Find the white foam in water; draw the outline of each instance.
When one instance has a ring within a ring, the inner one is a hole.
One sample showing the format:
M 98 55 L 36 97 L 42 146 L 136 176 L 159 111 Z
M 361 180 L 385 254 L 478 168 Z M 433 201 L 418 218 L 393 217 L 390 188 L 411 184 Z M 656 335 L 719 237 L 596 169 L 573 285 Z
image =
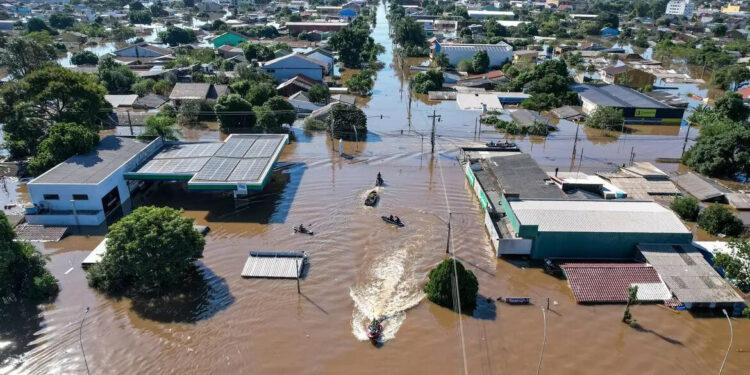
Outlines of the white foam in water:
M 387 318 L 382 322 L 383 330 L 381 341 L 386 341 L 393 338 L 405 319 L 407 310 L 417 305 L 424 296 L 420 287 L 420 279 L 416 277 L 416 273 L 413 264 L 409 263 L 409 254 L 423 244 L 419 243 L 411 243 L 388 251 L 375 260 L 366 278 L 349 291 L 354 303 L 354 307 L 352 319 L 352 332 L 355 337 L 362 341 L 368 340 L 365 326 L 374 319 L 382 317 Z

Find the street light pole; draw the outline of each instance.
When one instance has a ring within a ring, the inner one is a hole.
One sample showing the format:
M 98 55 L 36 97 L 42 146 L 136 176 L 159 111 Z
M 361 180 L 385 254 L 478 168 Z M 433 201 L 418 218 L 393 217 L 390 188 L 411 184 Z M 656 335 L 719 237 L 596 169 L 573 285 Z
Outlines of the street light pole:
M 731 320 L 726 310 L 727 309 L 722 309 L 722 311 L 726 317 L 729 324 L 730 330 L 730 341 L 719 371 L 719 375 L 721 375 L 733 343 L 733 328 Z
M 546 312 L 545 308 L 542 308 L 543 318 L 543 344 L 540 353 L 536 375 L 539 375 L 541 367 L 544 350 L 546 343 L 546 326 L 547 328 L 546 319 Z

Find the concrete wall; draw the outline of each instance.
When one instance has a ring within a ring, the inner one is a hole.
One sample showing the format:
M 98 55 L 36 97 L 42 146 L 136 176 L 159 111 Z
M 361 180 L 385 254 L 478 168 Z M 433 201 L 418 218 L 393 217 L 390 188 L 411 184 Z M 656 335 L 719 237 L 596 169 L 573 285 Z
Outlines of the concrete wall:
M 635 254 L 635 245 L 639 243 L 690 243 L 692 239 L 692 233 L 611 233 L 589 232 L 538 232 L 536 236 L 532 237 L 534 243 L 532 247 L 531 255 L 532 259 L 542 259 L 550 257 L 557 258 L 632 258 Z

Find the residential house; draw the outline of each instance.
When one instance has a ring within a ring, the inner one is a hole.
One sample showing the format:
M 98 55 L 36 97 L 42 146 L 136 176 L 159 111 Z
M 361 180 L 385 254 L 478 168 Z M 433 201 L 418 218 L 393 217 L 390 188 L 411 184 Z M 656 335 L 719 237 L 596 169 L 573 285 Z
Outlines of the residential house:
M 539 52 L 535 50 L 522 50 L 518 51 L 513 51 L 513 64 L 536 64 Z
M 505 11 L 483 10 L 468 10 L 468 14 L 470 18 L 481 19 L 493 17 L 500 18 L 508 18 L 510 19 L 515 18 L 515 13 L 511 11 Z
M 436 58 L 441 52 L 445 54 L 451 65 L 456 66 L 461 60 L 470 59 L 478 52 L 483 51 L 487 52 L 490 60 L 490 66 L 502 66 L 507 62 L 512 60 L 513 56 L 513 47 L 506 43 L 502 42 L 495 44 L 464 44 L 444 43 L 442 44 L 438 41 L 434 41 L 431 47 L 431 58 Z
M 739 90 L 735 91 L 741 95 L 742 95 L 743 99 L 744 102 L 750 104 L 750 86 L 749 86 Z
M 138 98 L 138 95 L 131 94 L 129 95 L 105 95 L 104 98 L 113 108 L 132 107 L 135 102 Z
M 225 33 L 214 38 L 213 43 L 214 47 L 217 48 L 224 46 L 224 45 L 235 46 L 239 45 L 241 43 L 245 43 L 248 41 L 248 37 L 242 34 L 230 31 Z
M 328 66 L 327 64 L 298 53 L 295 53 L 264 62 L 261 68 L 264 72 L 274 77 L 277 81 L 282 82 L 298 75 L 304 75 L 313 80 L 322 81 L 325 74 L 325 71 Z
M 326 64 L 325 74 L 329 75 L 333 73 L 335 58 L 333 52 L 327 50 L 319 47 L 308 52 L 304 53 L 307 57 L 318 61 Z
M 494 70 L 482 74 L 470 75 L 458 80 L 456 86 L 476 88 L 493 89 L 498 82 L 504 80 L 504 73 L 499 70 Z
M 154 109 L 158 109 L 168 101 L 168 98 L 160 95 L 154 94 L 149 94 L 138 98 L 133 104 L 133 108 L 138 109 L 144 109 L 149 110 Z
M 215 2 L 211 0 L 203 0 L 202 2 L 195 4 L 195 6 L 200 12 L 213 13 L 223 12 L 223 6 L 217 2 Z
M 691 18 L 694 11 L 694 4 L 689 0 L 672 0 L 667 3 L 667 6 L 665 12 L 668 15 L 683 16 L 688 19 Z
M 131 45 L 115 51 L 112 54 L 115 60 L 122 64 L 129 65 L 139 63 L 142 65 L 162 65 L 175 58 L 171 49 L 156 46 L 145 42 L 142 43 Z
M 349 25 L 347 22 L 287 22 L 285 25 L 288 31 L 292 35 L 297 35 L 302 32 L 320 31 L 323 32 L 336 32 Z
M 605 83 L 622 85 L 634 88 L 642 88 L 646 86 L 651 85 L 655 82 L 656 76 L 648 72 L 625 65 L 621 66 L 612 66 L 604 68 L 600 71 L 600 75 Z
M 295 94 L 299 92 L 307 92 L 313 85 L 323 83 L 320 81 L 316 81 L 305 76 L 300 74 L 293 77 L 280 84 L 276 87 L 277 92 L 281 95 L 286 97 L 290 97 Z
M 721 7 L 721 13 L 726 14 L 736 14 L 741 13 L 741 4 L 732 4 L 730 3 L 723 7 Z
M 221 57 L 225 59 L 229 59 L 234 57 L 244 55 L 244 52 L 242 48 L 226 44 L 218 48 L 217 51 Z
M 600 32 L 602 36 L 615 36 L 619 35 L 620 32 L 617 29 L 609 27 L 603 27 Z
M 338 16 L 340 19 L 344 19 L 350 21 L 357 17 L 358 14 L 356 10 L 351 9 L 343 9 L 339 12 Z
M 171 91 L 169 98 L 177 107 L 184 101 L 214 101 L 227 92 L 229 88 L 225 85 L 217 85 L 206 83 L 187 83 L 177 82 Z

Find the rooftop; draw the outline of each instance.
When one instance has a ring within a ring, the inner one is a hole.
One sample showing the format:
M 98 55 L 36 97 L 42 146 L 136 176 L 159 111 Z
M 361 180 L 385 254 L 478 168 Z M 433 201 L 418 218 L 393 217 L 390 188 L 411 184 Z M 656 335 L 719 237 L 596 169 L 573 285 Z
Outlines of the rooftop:
M 652 98 L 627 87 L 618 85 L 571 84 L 570 89 L 577 92 L 583 98 L 598 105 L 623 108 L 671 108 L 671 107 Z
M 724 195 L 730 191 L 713 182 L 708 181 L 700 176 L 691 172 L 686 173 L 673 176 L 672 179 L 677 185 L 691 195 L 701 201 L 711 201 L 723 199 Z
M 652 300 L 666 300 L 671 298 L 671 294 L 662 281 L 654 268 L 644 263 L 568 263 L 560 265 L 567 278 L 577 303 L 623 303 L 628 301 L 628 288 L 635 284 L 639 286 L 639 301 L 648 298 Z M 661 293 L 641 298 L 641 287 L 647 286 L 644 292 L 654 288 L 650 285 L 655 285 L 661 289 Z
M 654 202 L 618 200 L 511 200 L 510 205 L 521 225 L 538 226 L 538 231 L 555 232 L 586 232 L 609 233 L 669 233 L 690 234 L 690 232 L 673 212 Z
M 638 244 L 637 248 L 648 263 L 654 267 L 675 296 L 683 303 L 743 303 L 742 299 L 728 282 L 721 277 L 704 258 L 702 253 L 696 247 L 686 244 L 681 245 L 661 244 Z
M 94 150 L 86 154 L 74 156 L 61 163 L 30 182 L 29 184 L 97 184 L 138 154 L 148 146 L 149 142 L 140 141 L 134 138 L 111 136 L 102 138 Z
M 521 153 L 509 153 L 501 156 L 494 156 L 484 160 L 484 164 L 491 172 L 495 177 L 502 191 L 507 195 L 519 195 L 523 198 L 531 198 L 564 199 L 566 194 L 553 184 L 548 184 L 549 177 L 529 154 Z

